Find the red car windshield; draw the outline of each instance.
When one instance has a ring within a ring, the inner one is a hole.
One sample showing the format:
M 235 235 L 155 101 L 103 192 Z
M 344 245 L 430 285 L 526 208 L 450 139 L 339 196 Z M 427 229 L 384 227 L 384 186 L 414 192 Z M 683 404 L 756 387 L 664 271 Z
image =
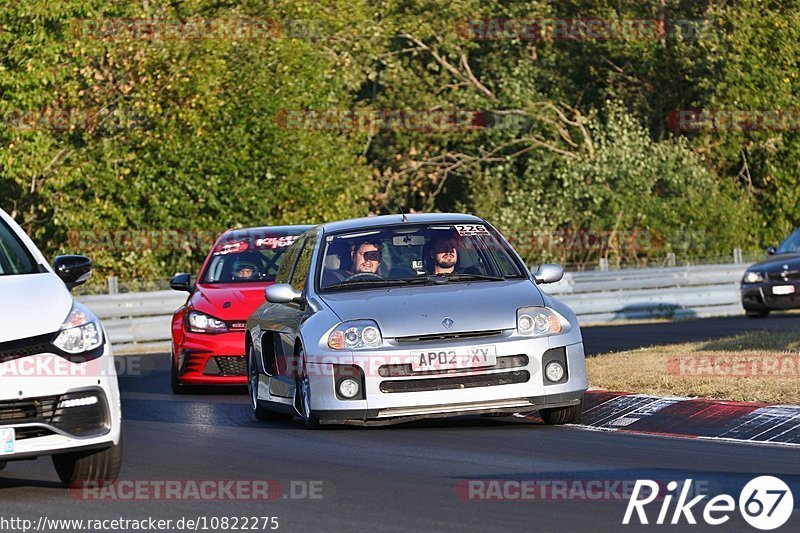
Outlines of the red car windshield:
M 285 252 L 288 248 L 300 236 L 284 233 L 255 233 L 240 237 L 234 233 L 220 240 L 212 252 L 212 257 L 202 277 L 202 284 L 267 282 L 274 281 Z

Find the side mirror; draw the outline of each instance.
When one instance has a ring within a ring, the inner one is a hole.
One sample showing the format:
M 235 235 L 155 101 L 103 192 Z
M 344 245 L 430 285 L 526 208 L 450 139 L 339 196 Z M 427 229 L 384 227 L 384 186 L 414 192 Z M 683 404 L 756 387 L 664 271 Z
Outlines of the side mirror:
M 767 255 L 771 256 L 776 254 L 777 250 L 774 246 L 769 246 L 766 250 Z
M 563 278 L 564 272 L 563 268 L 559 265 L 555 264 L 543 264 L 533 273 L 534 279 L 537 284 L 545 284 L 558 282 Z
M 70 290 L 75 287 L 84 283 L 92 276 L 92 261 L 88 257 L 80 255 L 62 255 L 56 257 L 53 262 L 53 266 L 56 273 Z
M 193 288 L 191 281 L 191 275 L 188 273 L 176 273 L 170 282 L 170 287 L 175 290 L 181 291 L 192 292 Z
M 302 292 L 296 290 L 289 284 L 276 284 L 265 288 L 265 298 L 267 302 L 281 304 L 293 302 L 302 302 Z

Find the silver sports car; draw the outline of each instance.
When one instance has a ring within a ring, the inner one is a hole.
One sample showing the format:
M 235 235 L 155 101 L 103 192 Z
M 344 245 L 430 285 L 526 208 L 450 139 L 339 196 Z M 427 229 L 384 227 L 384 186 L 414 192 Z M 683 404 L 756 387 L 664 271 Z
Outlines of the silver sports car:
M 532 274 L 504 237 L 482 218 L 460 214 L 423 214 L 372 217 L 324 224 L 308 230 L 287 250 L 274 284 L 265 290 L 266 301 L 247 320 L 246 346 L 249 390 L 254 414 L 260 420 L 277 420 L 300 416 L 309 428 L 323 423 L 386 424 L 421 418 L 473 414 L 502 415 L 538 410 L 547 423 L 565 423 L 577 419 L 587 382 L 581 333 L 574 313 L 565 305 L 540 290 L 537 285 L 559 281 L 564 273 L 558 265 L 543 265 Z

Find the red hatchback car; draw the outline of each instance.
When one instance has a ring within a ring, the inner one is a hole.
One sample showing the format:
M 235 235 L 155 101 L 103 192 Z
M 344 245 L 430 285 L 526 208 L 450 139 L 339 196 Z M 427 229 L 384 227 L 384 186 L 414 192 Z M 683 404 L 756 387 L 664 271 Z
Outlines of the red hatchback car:
M 192 283 L 191 274 L 178 272 L 171 280 L 171 289 L 190 292 L 187 302 L 172 315 L 171 384 L 174 393 L 194 392 L 197 386 L 244 386 L 247 382 L 244 346 L 246 321 L 252 312 L 264 302 L 264 289 L 273 283 L 285 251 L 303 232 L 312 227 L 297 225 L 228 230 L 221 235 L 206 258 L 196 283 Z

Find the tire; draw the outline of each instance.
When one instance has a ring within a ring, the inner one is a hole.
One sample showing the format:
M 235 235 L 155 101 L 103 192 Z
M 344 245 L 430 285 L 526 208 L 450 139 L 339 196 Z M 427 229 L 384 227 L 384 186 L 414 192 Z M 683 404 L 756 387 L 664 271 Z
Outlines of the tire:
M 249 395 L 252 412 L 255 418 L 260 421 L 286 421 L 291 420 L 294 416 L 276 412 L 263 407 L 259 402 L 257 397 L 258 369 L 253 352 L 252 345 L 248 342 L 247 349 L 248 395 Z
M 582 408 L 581 404 L 564 407 L 539 410 L 539 414 L 546 424 L 556 425 L 570 423 L 578 420 L 581 414 Z
M 767 318 L 770 312 L 769 310 L 746 310 L 746 316 L 749 318 Z
M 68 487 L 77 485 L 81 483 L 90 481 L 103 482 L 112 482 L 116 480 L 120 471 L 123 451 L 122 436 L 118 444 L 98 451 L 82 452 L 71 452 L 53 455 L 52 460 L 58 476 L 64 485 Z
M 301 370 L 300 374 L 296 379 L 296 408 L 301 417 L 306 428 L 311 429 L 318 429 L 320 425 L 319 419 L 313 413 L 310 408 L 310 400 L 311 396 L 310 385 L 304 358 L 304 351 L 301 346 L 298 352 L 298 358 L 301 362 Z

